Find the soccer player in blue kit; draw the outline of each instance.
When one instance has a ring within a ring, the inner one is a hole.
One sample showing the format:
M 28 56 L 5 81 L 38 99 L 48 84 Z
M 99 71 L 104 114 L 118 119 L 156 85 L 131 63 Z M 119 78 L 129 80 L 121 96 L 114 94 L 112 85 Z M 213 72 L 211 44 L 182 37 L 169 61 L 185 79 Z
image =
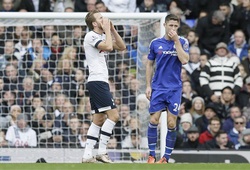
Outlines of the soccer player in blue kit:
M 178 36 L 177 31 L 180 25 L 180 19 L 176 15 L 170 14 L 165 17 L 165 21 L 164 25 L 165 29 L 165 33 L 164 37 L 154 39 L 150 44 L 150 51 L 148 57 L 146 68 L 146 95 L 150 102 L 149 113 L 150 111 L 150 119 L 148 127 L 148 140 L 149 152 L 148 163 L 167 163 L 170 157 L 175 144 L 176 138 L 176 123 L 181 101 L 182 90 L 181 71 L 182 65 L 189 61 L 189 45 L 187 39 L 182 37 Z M 162 111 L 167 111 L 167 129 L 166 142 L 165 153 L 160 160 L 156 162 L 155 153 L 156 146 L 157 142 L 157 128 Z M 155 61 L 156 65 L 155 72 L 153 78 L 154 66 Z

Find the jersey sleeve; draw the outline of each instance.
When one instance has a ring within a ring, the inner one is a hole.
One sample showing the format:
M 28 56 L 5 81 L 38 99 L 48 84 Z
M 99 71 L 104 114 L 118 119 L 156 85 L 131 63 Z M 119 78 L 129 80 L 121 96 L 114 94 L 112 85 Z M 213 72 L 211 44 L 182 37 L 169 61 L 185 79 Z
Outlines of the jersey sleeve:
M 151 60 L 155 60 L 156 54 L 155 56 L 154 48 L 154 44 L 152 40 L 149 46 L 149 50 L 148 59 Z
M 187 53 L 189 53 L 189 43 L 187 39 L 186 38 L 182 38 L 182 39 L 181 43 L 182 41 L 182 46 L 183 50 Z
M 97 48 L 99 43 L 103 41 L 102 40 L 101 37 L 96 34 L 89 34 L 87 38 L 86 36 L 87 40 L 87 42 L 92 46 Z

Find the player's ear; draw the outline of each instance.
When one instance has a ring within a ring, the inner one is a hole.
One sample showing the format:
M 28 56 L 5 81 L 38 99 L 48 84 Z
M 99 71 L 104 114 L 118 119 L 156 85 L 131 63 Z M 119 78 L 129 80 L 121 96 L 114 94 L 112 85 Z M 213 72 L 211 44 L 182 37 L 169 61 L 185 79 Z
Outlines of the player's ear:
M 96 22 L 92 22 L 93 27 L 94 27 L 98 24 Z

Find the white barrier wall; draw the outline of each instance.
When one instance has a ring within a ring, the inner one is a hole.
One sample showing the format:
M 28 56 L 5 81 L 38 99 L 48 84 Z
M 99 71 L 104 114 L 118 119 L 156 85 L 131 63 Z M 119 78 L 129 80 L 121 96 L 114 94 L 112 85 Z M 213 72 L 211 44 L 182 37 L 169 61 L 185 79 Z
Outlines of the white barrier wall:
M 44 149 L 22 148 L 0 148 L 0 163 L 35 163 L 38 159 L 43 158 L 45 159 L 47 163 L 81 163 L 81 159 L 83 151 L 83 149 Z M 179 163 L 190 162 L 195 163 L 195 162 L 199 163 L 203 162 L 204 163 L 212 162 L 223 163 L 250 163 L 250 151 L 185 151 L 175 150 L 172 156 L 171 162 Z M 115 162 L 131 162 L 134 160 L 128 159 L 127 160 L 117 161 Z M 147 162 L 143 158 L 134 162 Z M 127 153 L 132 152 L 139 152 L 136 150 L 127 150 Z M 148 152 L 145 151 L 140 153 L 140 154 L 144 155 Z

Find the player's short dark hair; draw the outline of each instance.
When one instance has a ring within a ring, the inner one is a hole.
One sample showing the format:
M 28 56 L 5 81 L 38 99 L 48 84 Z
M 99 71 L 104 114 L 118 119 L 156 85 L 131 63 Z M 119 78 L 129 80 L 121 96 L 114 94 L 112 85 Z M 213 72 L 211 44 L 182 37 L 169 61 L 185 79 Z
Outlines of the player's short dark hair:
M 171 14 L 170 14 L 166 16 L 165 19 L 165 23 L 171 20 L 178 21 L 178 23 L 180 23 L 180 19 L 177 15 Z
M 86 15 L 85 20 L 85 21 L 87 25 L 90 30 L 93 30 L 94 28 L 92 24 L 92 23 L 96 21 L 96 17 L 95 19 L 94 14 L 99 13 L 99 11 L 98 10 L 94 10 L 90 12 Z

